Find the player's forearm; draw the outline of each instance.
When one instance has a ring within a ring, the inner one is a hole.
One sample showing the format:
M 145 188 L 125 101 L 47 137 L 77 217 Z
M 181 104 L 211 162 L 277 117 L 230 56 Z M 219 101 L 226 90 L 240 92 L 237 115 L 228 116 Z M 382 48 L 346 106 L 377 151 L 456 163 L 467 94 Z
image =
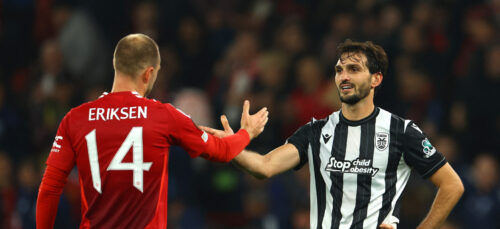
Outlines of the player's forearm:
M 444 185 L 442 185 L 438 190 L 437 194 L 430 210 L 426 217 L 418 227 L 418 229 L 426 229 L 439 228 L 444 222 L 453 208 L 456 204 L 462 195 L 464 191 L 464 187 L 460 181 Z
M 222 162 L 229 162 L 241 152 L 248 144 L 250 140 L 247 130 L 241 130 L 237 132 L 237 133 L 220 139 L 214 136 L 210 136 L 208 142 L 206 150 L 207 154 L 203 155 L 206 159 L 213 161 Z
M 263 179 L 271 177 L 273 175 L 266 169 L 265 162 L 266 158 L 264 156 L 252 151 L 247 150 L 243 150 L 240 154 L 233 159 L 233 162 L 240 168 L 244 170 L 253 176 L 259 179 Z
M 48 166 L 45 172 L 40 186 L 37 200 L 36 213 L 36 224 L 38 229 L 53 228 L 57 212 L 58 205 L 61 194 L 65 184 L 66 183 L 67 173 L 52 166 Z
M 54 195 L 50 194 L 45 191 L 40 190 L 38 196 L 36 210 L 36 227 L 39 229 L 49 229 L 53 228 L 57 212 L 58 205 L 60 197 L 60 195 Z

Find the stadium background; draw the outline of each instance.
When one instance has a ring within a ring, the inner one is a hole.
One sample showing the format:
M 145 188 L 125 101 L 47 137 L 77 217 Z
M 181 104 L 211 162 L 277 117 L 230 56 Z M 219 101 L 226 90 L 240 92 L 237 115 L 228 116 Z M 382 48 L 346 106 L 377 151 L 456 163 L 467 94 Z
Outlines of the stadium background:
M 340 107 L 332 77 L 336 45 L 347 37 L 358 41 L 371 40 L 385 48 L 390 60 L 390 67 L 376 98 L 376 104 L 401 116 L 416 120 L 439 151 L 443 152 L 464 181 L 466 189 L 464 196 L 448 220 L 445 228 L 500 228 L 500 193 L 498 160 L 500 152 L 500 45 L 499 35 L 500 0 L 480 1 L 455 0 L 421 1 L 362 0 L 358 1 L 301 0 L 249 1 L 240 0 L 116 1 L 0 0 L 0 228 L 35 228 L 35 207 L 37 192 L 46 159 L 60 120 L 70 108 L 96 98 L 104 91 L 109 91 L 113 77 L 112 52 L 117 41 L 128 33 L 146 33 L 157 41 L 161 49 L 162 68 L 151 97 L 173 104 L 190 114 L 198 124 L 220 127 L 218 119 L 220 114 L 227 114 L 233 127 L 237 129 L 243 98 L 249 98 L 254 109 L 266 106 L 270 109 L 270 120 L 264 132 L 248 147 L 263 153 L 282 144 L 293 131 L 312 117 L 322 118 Z M 191 160 L 181 149 L 173 147 L 170 158 L 169 209 L 169 228 L 308 228 L 309 206 L 308 169 L 286 173 L 265 181 L 260 181 L 246 175 L 230 164 L 213 164 L 200 159 Z M 431 203 L 435 189 L 432 184 L 413 174 L 402 199 L 400 228 L 414 228 L 423 217 Z M 71 174 L 60 203 L 56 228 L 76 228 L 80 218 L 77 172 Z

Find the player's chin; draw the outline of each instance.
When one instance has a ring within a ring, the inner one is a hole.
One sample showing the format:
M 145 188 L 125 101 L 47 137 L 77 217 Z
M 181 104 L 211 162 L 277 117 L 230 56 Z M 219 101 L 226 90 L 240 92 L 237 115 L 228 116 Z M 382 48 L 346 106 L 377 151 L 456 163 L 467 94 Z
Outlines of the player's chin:
M 360 100 L 359 97 L 354 94 L 352 95 L 348 95 L 342 96 L 341 94 L 340 98 L 341 102 L 348 104 L 355 104 Z
M 356 95 L 352 92 L 343 92 L 345 93 L 341 93 L 340 98 L 346 100 L 348 100 L 355 96 Z

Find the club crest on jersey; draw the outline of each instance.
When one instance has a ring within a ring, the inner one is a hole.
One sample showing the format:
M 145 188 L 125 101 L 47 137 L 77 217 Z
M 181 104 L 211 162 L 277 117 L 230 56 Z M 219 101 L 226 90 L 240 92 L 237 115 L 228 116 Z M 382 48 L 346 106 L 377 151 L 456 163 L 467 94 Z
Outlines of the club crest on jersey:
M 375 147 L 380 151 L 384 150 L 388 147 L 389 139 L 389 135 L 388 133 L 380 132 L 375 134 Z
M 371 175 L 372 177 L 376 175 L 380 168 L 376 168 L 372 167 L 372 160 L 367 159 L 363 159 L 355 158 L 357 159 L 351 161 L 347 160 L 336 160 L 335 157 L 331 156 L 329 162 L 326 167 L 325 169 L 326 171 L 344 173 L 349 173 L 360 174 Z
M 435 149 L 427 138 L 425 138 L 422 142 L 423 149 L 424 155 L 425 153 L 424 157 L 427 158 L 431 157 L 436 151 L 436 149 Z

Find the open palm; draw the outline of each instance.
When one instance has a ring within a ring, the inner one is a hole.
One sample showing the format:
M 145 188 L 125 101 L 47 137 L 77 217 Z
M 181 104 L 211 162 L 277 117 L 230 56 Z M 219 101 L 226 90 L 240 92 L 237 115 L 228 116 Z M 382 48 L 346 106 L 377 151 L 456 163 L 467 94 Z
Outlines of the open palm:
M 250 104 L 246 99 L 243 106 L 243 110 L 241 118 L 241 128 L 247 131 L 251 139 L 252 139 L 259 135 L 263 131 L 266 124 L 268 120 L 268 112 L 266 107 L 263 108 L 256 113 L 252 115 L 249 114 Z M 219 130 L 212 128 L 204 126 L 200 126 L 200 129 L 217 137 L 222 138 L 234 134 L 234 132 L 230 126 L 227 118 L 224 114 L 221 117 L 221 122 L 223 126 L 224 130 Z

